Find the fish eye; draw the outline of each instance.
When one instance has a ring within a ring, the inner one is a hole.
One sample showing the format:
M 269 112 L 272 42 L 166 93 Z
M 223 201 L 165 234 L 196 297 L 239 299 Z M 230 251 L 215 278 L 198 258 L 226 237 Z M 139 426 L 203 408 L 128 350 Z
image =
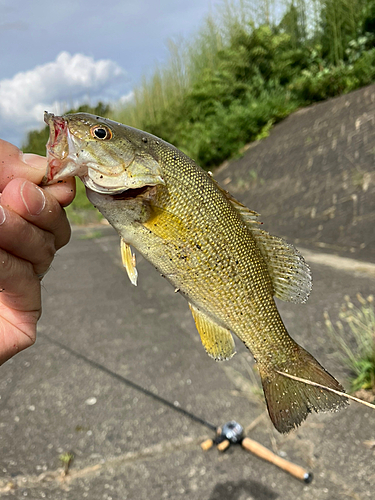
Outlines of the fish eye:
M 112 138 L 112 134 L 111 130 L 107 127 L 102 125 L 96 125 L 92 127 L 91 126 L 90 132 L 92 136 L 93 137 L 100 140 L 108 140 Z

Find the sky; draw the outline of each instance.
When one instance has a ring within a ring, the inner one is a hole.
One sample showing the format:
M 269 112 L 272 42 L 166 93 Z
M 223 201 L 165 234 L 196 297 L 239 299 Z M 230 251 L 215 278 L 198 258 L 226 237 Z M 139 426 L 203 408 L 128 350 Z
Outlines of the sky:
M 20 147 L 26 136 L 28 130 L 43 127 L 43 110 L 58 113 L 69 107 L 85 103 L 114 102 L 120 99 L 126 100 L 144 75 L 150 75 L 157 64 L 165 62 L 168 58 L 167 43 L 169 39 L 189 38 L 200 28 L 206 15 L 213 11 L 221 0 L 17 0 L 0 0 L 0 138 L 11 142 Z

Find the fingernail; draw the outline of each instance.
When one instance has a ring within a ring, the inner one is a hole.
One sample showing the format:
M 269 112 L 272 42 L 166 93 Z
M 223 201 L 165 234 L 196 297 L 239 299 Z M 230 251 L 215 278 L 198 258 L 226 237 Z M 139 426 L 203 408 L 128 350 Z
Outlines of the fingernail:
M 5 222 L 6 218 L 5 212 L 2 206 L 0 204 L 0 225 L 1 225 Z
M 21 196 L 25 206 L 27 210 L 30 215 L 39 215 L 44 208 L 46 203 L 45 196 L 42 190 L 37 186 L 29 181 L 25 181 L 21 187 Z
M 29 153 L 25 153 L 23 154 L 22 155 L 22 161 L 27 164 L 27 165 L 40 170 L 45 170 L 46 168 L 46 158 L 35 154 Z

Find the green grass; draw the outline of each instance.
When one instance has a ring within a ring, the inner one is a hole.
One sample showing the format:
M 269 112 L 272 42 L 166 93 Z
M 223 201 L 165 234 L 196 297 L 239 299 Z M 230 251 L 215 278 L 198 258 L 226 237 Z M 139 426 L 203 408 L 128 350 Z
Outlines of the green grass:
M 89 201 L 86 195 L 85 188 L 82 182 L 77 178 L 76 189 L 76 196 L 74 202 L 65 209 L 69 220 L 72 225 L 86 225 L 92 223 L 99 223 L 103 218 L 99 211 L 93 207 L 93 206 Z
M 371 295 L 365 298 L 359 293 L 357 294 L 358 306 L 351 301 L 349 296 L 345 296 L 345 302 L 342 306 L 339 315 L 339 320 L 333 324 L 327 311 L 325 313 L 325 323 L 328 334 L 334 339 L 339 348 L 341 358 L 350 370 L 350 378 L 351 390 L 355 392 L 362 389 L 375 391 L 375 322 L 374 297 Z M 348 331 L 350 334 L 350 340 L 345 340 Z
M 70 452 L 65 452 L 61 454 L 60 453 L 59 459 L 61 463 L 64 470 L 64 475 L 66 476 L 69 472 L 69 470 L 75 457 L 73 452 L 69 451 Z
M 94 239 L 101 238 L 103 235 L 102 231 L 98 230 L 91 230 L 87 232 L 80 236 L 79 235 L 79 239 L 84 240 L 89 240 Z

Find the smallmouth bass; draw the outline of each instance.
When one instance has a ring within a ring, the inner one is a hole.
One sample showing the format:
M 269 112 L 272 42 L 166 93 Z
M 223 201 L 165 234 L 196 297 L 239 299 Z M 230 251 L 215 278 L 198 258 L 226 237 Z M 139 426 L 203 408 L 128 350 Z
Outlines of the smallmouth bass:
M 83 113 L 55 116 L 46 112 L 45 119 L 50 128 L 50 137 L 47 146 L 48 170 L 43 183 L 48 184 L 76 175 L 85 183 L 88 198 L 118 232 L 121 238 L 121 251 L 124 265 L 133 284 L 137 284 L 137 272 L 131 246 L 141 253 L 187 300 L 203 345 L 209 355 L 217 360 L 230 359 L 236 351 L 232 334 L 240 338 L 256 359 L 271 420 L 278 431 L 287 432 L 300 424 L 310 412 L 336 410 L 347 405 L 345 397 L 281 376 L 278 370 L 343 392 L 341 385 L 306 351 L 289 336 L 276 307 L 274 297 L 298 303 L 305 303 L 311 290 L 311 273 L 302 256 L 293 246 L 261 229 L 257 213 L 248 209 L 220 187 L 212 177 L 178 149 L 153 135 L 106 119 Z

